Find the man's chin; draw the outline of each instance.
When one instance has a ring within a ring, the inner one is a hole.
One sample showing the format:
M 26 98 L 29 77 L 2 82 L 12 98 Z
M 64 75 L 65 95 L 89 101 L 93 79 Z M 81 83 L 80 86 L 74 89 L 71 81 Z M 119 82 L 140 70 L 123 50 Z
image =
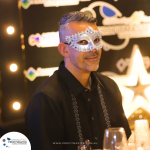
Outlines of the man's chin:
M 89 71 L 97 71 L 99 67 L 99 65 L 92 67 L 91 66 L 86 69 Z

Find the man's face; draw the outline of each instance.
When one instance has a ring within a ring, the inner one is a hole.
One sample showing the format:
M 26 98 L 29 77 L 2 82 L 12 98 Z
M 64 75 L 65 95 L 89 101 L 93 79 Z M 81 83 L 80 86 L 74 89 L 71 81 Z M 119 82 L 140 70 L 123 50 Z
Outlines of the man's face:
M 75 69 L 79 69 L 85 71 L 96 71 L 99 67 L 99 63 L 101 55 L 101 50 L 99 50 L 93 49 L 92 51 L 84 52 L 75 50 L 74 48 L 69 45 L 67 45 L 68 50 L 69 54 L 70 58 L 69 56 L 70 61 L 68 61 L 70 67 L 75 67 Z M 68 31 L 69 35 L 72 35 L 77 34 L 83 32 L 81 31 L 85 32 L 85 31 L 89 26 L 93 28 L 94 30 L 98 30 L 97 26 L 93 23 L 81 22 L 71 22 L 68 26 Z M 81 40 L 76 43 L 82 45 L 87 43 L 87 41 L 85 40 Z M 95 43 L 97 42 L 97 39 L 96 38 Z

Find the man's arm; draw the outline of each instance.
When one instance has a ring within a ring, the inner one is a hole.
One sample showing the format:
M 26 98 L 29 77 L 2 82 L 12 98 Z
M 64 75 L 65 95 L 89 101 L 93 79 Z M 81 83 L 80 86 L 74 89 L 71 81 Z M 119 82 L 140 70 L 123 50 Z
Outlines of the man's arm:
M 115 105 L 117 105 L 116 110 L 115 110 L 117 114 L 118 118 L 117 122 L 113 125 L 118 127 L 119 127 L 119 126 L 124 128 L 127 136 L 127 138 L 129 138 L 131 134 L 131 131 L 129 126 L 128 121 L 125 115 L 122 104 L 122 96 L 119 88 L 116 82 L 112 79 L 103 75 L 99 74 L 98 75 L 100 79 L 100 80 L 104 86 L 107 90 L 108 91 L 110 92 L 112 97 L 113 97 L 115 101 Z
M 124 112 L 122 105 L 122 102 L 120 105 L 120 111 L 118 112 L 122 112 L 120 114 L 120 122 L 121 122 L 123 127 L 124 127 L 127 137 L 128 140 L 131 134 L 131 130 L 129 126 L 129 124 Z
M 128 140 L 131 134 L 131 129 L 130 129 L 128 121 L 125 115 L 122 103 L 122 97 L 121 93 L 117 84 L 116 85 L 118 90 L 118 94 L 120 98 L 119 105 L 119 110 L 118 111 L 120 120 L 119 118 L 119 122 L 124 129 L 126 133 L 127 138 Z
M 62 148 L 62 144 L 58 144 L 55 142 L 62 142 L 64 133 L 63 131 L 63 127 L 61 115 L 62 115 L 59 107 L 55 101 L 51 99 L 50 98 L 47 94 L 43 93 L 37 93 L 39 94 L 34 95 L 30 103 L 25 112 L 25 119 L 27 126 L 29 134 L 29 139 L 31 143 L 32 150 L 54 150 L 58 149 L 61 150 Z

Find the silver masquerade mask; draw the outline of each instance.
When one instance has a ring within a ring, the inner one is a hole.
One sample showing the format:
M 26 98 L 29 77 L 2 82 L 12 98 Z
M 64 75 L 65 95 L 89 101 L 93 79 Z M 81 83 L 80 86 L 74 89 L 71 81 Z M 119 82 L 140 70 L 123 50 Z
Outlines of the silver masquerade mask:
M 69 36 L 65 36 L 65 38 L 67 42 L 66 44 L 68 44 L 74 48 L 76 50 L 84 52 L 92 51 L 93 49 L 100 50 L 102 47 L 101 40 L 102 36 L 101 38 L 101 32 L 93 29 L 93 28 L 89 26 L 85 31 L 84 33 L 83 31 L 80 33 Z

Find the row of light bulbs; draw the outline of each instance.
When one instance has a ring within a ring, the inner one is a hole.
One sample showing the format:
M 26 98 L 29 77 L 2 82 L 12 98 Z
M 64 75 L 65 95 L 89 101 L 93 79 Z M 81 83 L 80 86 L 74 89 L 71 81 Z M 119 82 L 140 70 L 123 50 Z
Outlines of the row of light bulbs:
M 14 27 L 10 26 L 8 28 L 7 26 L 7 30 L 6 28 L 8 34 L 13 34 L 15 30 Z M 17 67 L 18 68 L 16 64 L 11 64 L 10 66 L 10 70 L 13 72 L 17 71 Z
M 13 109 L 15 110 L 19 110 L 21 106 L 19 102 L 14 102 L 13 105 Z M 13 72 L 17 71 L 18 68 L 16 64 L 11 64 L 10 66 L 10 70 Z
M 14 27 L 10 26 L 7 28 L 7 33 L 9 34 L 13 34 L 15 30 L 14 31 Z M 10 66 L 10 70 L 13 72 L 17 71 L 17 67 L 18 68 L 16 64 L 11 64 Z
M 14 102 L 13 105 L 13 109 L 15 110 L 19 110 L 21 106 L 19 102 Z M 10 70 L 13 72 L 17 71 L 18 67 L 16 64 L 11 64 L 10 66 Z M 10 26 L 7 28 L 7 33 L 9 34 L 13 34 L 15 30 L 14 31 L 14 27 Z

